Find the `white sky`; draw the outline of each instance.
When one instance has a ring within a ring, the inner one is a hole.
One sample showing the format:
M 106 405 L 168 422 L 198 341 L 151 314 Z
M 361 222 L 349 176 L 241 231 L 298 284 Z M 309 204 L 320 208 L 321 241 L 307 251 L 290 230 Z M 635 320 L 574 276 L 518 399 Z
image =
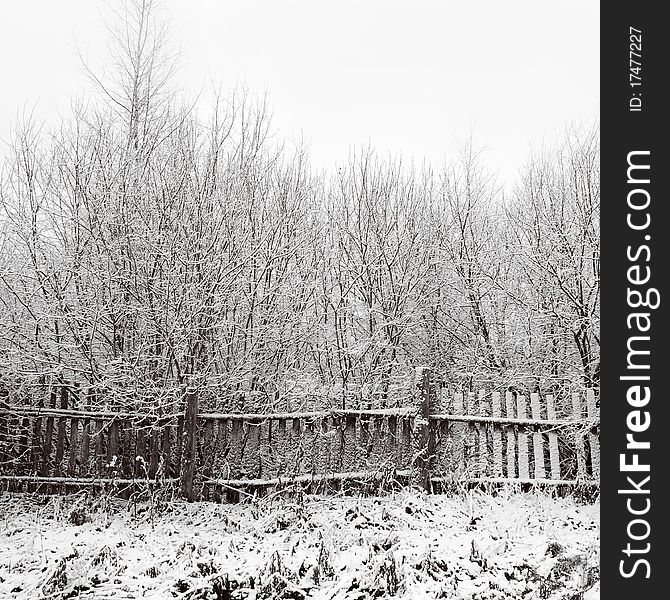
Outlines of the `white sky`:
M 276 129 L 282 134 L 307 141 L 317 167 L 344 161 L 350 149 L 370 142 L 379 151 L 440 163 L 454 151 L 456 139 L 473 134 L 479 144 L 487 147 L 486 162 L 505 179 L 511 179 L 529 155 L 529 148 L 553 137 L 570 120 L 597 120 L 599 103 L 599 3 L 595 0 L 404 0 L 165 0 L 175 39 L 184 51 L 179 82 L 193 96 L 212 79 L 228 88 L 241 81 L 253 92 L 269 92 Z M 0 12 L 0 58 L 2 89 L 0 96 L 0 137 L 5 141 L 17 114 L 35 107 L 35 114 L 49 122 L 68 107 L 69 98 L 87 86 L 75 48 L 75 40 L 95 62 L 106 46 L 102 15 L 108 13 L 104 0 L 23 0 L 3 3 Z

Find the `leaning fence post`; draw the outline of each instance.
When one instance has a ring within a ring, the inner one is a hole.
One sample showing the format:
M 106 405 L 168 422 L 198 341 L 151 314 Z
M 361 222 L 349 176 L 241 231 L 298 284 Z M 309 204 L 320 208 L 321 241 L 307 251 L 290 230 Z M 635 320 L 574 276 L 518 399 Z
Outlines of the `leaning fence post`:
M 194 500 L 193 486 L 195 471 L 196 447 L 196 430 L 198 407 L 198 397 L 196 391 L 192 388 L 187 388 L 186 393 L 186 403 L 184 417 L 184 424 L 183 435 L 184 439 L 183 450 L 182 472 L 181 474 L 182 494 L 189 502 Z
M 430 399 L 431 395 L 430 382 L 430 369 L 426 367 L 416 367 L 416 385 L 418 389 L 418 410 L 414 422 L 414 455 L 416 468 L 413 475 L 414 483 L 430 492 L 430 469 L 431 457 L 434 450 L 429 419 L 430 415 Z

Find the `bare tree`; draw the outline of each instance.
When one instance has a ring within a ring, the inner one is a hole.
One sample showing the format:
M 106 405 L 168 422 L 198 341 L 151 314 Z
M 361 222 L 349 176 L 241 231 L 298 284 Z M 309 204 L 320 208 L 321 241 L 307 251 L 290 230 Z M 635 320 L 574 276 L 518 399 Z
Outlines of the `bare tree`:
M 333 175 L 314 175 L 304 150 L 289 151 L 273 133 L 267 101 L 243 92 L 215 95 L 206 114 L 177 94 L 171 81 L 178 61 L 155 1 L 138 0 L 117 5 L 118 26 L 111 29 L 111 66 L 105 74 L 87 68 L 97 94 L 74 104 L 70 115 L 54 131 L 39 127 L 30 118 L 19 124 L 0 182 L 0 354 L 5 365 L 2 378 L 39 383 L 64 378 L 107 390 L 105 401 L 121 405 L 165 406 L 186 381 L 199 386 L 203 404 L 240 407 L 251 395 L 254 410 L 299 408 L 296 403 L 348 403 L 352 390 L 369 404 L 388 404 L 409 381 L 412 366 L 429 363 L 440 378 L 453 384 L 551 388 L 598 383 L 599 345 L 598 136 L 592 131 L 572 130 L 561 148 L 534 159 L 507 203 L 473 143 L 466 144 L 452 166 L 436 175 L 428 166 L 419 170 L 364 150 Z
M 541 329 L 536 337 L 546 346 L 549 371 L 555 376 L 569 376 L 570 372 L 578 372 L 582 383 L 591 386 L 599 384 L 600 249 L 599 234 L 599 158 L 597 129 L 588 130 L 570 129 L 563 143 L 556 151 L 534 159 L 527 168 L 513 204 L 507 208 L 513 239 L 517 247 L 515 254 L 520 283 L 514 295 L 520 305 L 532 310 Z M 572 348 L 573 352 L 565 352 L 564 348 Z

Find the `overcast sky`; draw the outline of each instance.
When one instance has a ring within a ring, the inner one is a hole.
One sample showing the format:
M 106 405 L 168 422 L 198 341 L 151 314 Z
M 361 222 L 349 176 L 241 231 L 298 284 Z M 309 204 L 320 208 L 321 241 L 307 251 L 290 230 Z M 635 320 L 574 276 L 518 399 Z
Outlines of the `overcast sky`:
M 176 42 L 184 50 L 179 83 L 192 95 L 212 80 L 228 88 L 241 81 L 254 92 L 269 91 L 276 130 L 289 137 L 304 139 L 309 145 L 314 164 L 324 166 L 345 160 L 350 148 L 371 142 L 378 151 L 439 163 L 452 154 L 457 140 L 473 133 L 479 144 L 487 148 L 486 162 L 508 181 L 528 157 L 529 148 L 551 138 L 570 120 L 597 120 L 599 101 L 599 2 L 592 0 L 434 0 L 165 0 Z M 109 13 L 103 0 L 23 0 L 3 3 L 0 12 L 0 48 L 2 80 L 0 99 L 0 136 L 5 140 L 18 113 L 35 108 L 35 114 L 49 122 L 68 108 L 68 99 L 87 87 L 74 44 L 78 44 L 94 63 L 104 52 L 105 38 L 102 16 Z

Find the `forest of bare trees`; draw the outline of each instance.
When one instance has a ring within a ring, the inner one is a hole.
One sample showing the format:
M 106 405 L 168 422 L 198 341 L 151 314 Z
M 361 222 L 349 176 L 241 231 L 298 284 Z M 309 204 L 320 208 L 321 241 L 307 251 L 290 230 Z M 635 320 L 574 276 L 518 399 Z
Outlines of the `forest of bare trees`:
M 266 102 L 240 92 L 216 95 L 208 112 L 197 110 L 176 91 L 172 79 L 176 65 L 164 28 L 154 20 L 151 3 L 139 1 L 117 32 L 111 70 L 104 76 L 88 71 L 96 92 L 78 101 L 56 129 L 27 118 L 16 126 L 0 182 L 0 379 L 13 391 L 59 379 L 108 390 L 105 402 L 160 398 L 187 381 L 221 399 L 234 390 L 256 391 L 261 408 L 299 408 L 297 398 L 345 402 L 351 389 L 379 406 L 394 403 L 417 365 L 428 365 L 445 385 L 554 392 L 599 385 L 599 141 L 596 126 L 571 126 L 557 145 L 532 156 L 515 186 L 506 190 L 489 171 L 475 143 L 468 143 L 447 167 L 415 166 L 362 149 L 333 171 L 315 172 L 305 151 L 290 149 L 275 136 Z

